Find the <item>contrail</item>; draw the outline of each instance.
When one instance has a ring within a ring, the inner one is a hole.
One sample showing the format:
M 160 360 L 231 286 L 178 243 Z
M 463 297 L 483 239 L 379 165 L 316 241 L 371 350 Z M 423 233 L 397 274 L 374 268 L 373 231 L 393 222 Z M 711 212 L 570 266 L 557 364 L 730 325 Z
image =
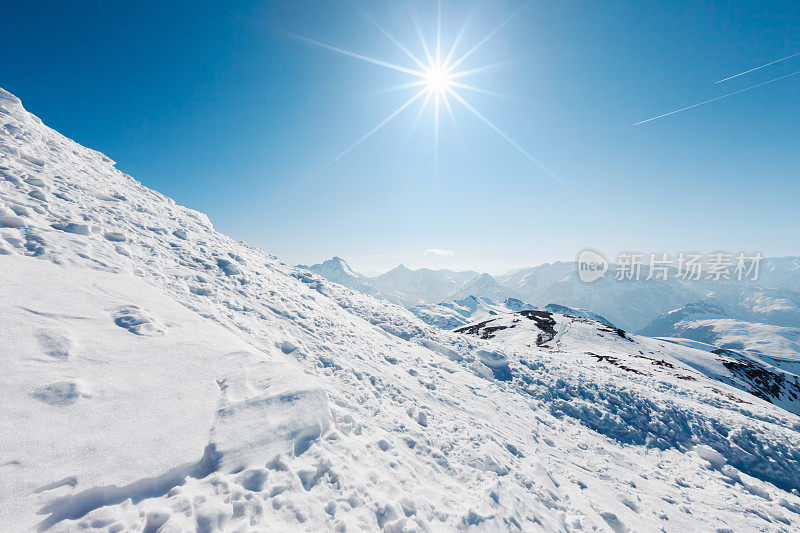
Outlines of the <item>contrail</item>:
M 745 74 L 764 68 L 800 55 L 800 52 L 788 56 L 771 62 L 761 66 L 756 67 L 751 69 L 718 81 L 714 83 L 718 84 Z
M 687 110 L 694 108 L 741 93 L 790 77 L 800 74 L 800 70 L 792 73 L 767 81 L 730 93 L 705 101 L 667 113 L 644 120 L 633 124 L 634 126 L 642 124 Z

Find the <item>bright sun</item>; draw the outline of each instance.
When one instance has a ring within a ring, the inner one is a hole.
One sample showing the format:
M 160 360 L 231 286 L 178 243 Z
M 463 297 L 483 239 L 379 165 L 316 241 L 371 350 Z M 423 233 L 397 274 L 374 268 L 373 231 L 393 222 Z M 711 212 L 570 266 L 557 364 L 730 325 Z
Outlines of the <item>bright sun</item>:
M 548 175 L 556 180 L 562 181 L 521 146 L 469 103 L 461 93 L 465 91 L 498 96 L 504 95 L 463 83 L 464 78 L 494 67 L 499 63 L 464 70 L 463 64 L 493 36 L 507 24 L 522 10 L 526 3 L 505 19 L 484 37 L 457 57 L 456 50 L 463 45 L 462 39 L 469 17 L 465 21 L 448 50 L 442 50 L 442 23 L 441 0 L 439 0 L 436 18 L 436 34 L 434 42 L 430 43 L 425 39 L 416 10 L 412 11 L 414 24 L 424 55 L 419 57 L 410 51 L 407 46 L 392 36 L 376 21 L 364 13 L 367 18 L 395 45 L 413 62 L 407 67 L 321 42 L 307 37 L 296 35 L 300 39 L 335 52 L 369 63 L 400 72 L 408 76 L 408 82 L 394 88 L 401 90 L 409 89 L 415 91 L 412 96 L 369 131 L 322 167 L 317 173 L 321 172 L 359 146 L 414 103 L 422 102 L 411 130 L 416 126 L 421 115 L 429 106 L 433 108 L 434 127 L 433 138 L 434 172 L 438 164 L 438 153 L 440 114 L 445 110 L 458 130 L 456 120 L 450 101 L 457 102 Z
M 452 80 L 448 71 L 442 65 L 434 65 L 425 70 L 425 76 L 424 78 L 427 90 L 430 92 L 434 92 L 443 93 L 449 89 L 453 80 Z

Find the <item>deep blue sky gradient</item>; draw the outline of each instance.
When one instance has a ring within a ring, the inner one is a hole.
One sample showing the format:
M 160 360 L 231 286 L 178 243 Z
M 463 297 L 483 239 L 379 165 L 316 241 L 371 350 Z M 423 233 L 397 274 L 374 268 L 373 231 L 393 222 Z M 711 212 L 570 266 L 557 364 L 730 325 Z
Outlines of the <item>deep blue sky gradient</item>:
M 556 183 L 464 109 L 454 103 L 458 132 L 443 115 L 438 173 L 434 172 L 430 112 L 410 134 L 416 108 L 398 117 L 374 137 L 318 175 L 319 169 L 413 94 L 409 91 L 375 93 L 409 80 L 406 76 L 307 44 L 291 35 L 300 34 L 405 65 L 404 55 L 359 13 L 359 5 L 417 53 L 421 53 L 406 2 L 153 2 L 51 2 L 3 0 L 0 39 L 0 85 L 20 97 L 26 107 L 58 131 L 115 159 L 120 169 L 185 205 L 208 213 L 217 228 L 294 263 L 309 263 L 339 254 L 363 271 L 380 271 L 396 264 L 465 267 L 494 272 L 556 259 L 571 259 L 587 245 L 606 252 L 759 251 L 767 255 L 798 255 L 800 217 L 800 75 L 641 126 L 632 123 L 799 70 L 800 57 L 715 86 L 716 80 L 799 51 L 800 2 L 592 1 L 534 2 L 465 63 L 466 68 L 505 60 L 503 65 L 469 78 L 469 83 L 511 95 L 510 100 L 476 93 L 461 93 L 516 141 L 560 176 L 569 187 Z M 473 44 L 522 4 L 516 1 L 480 0 L 464 41 Z M 444 1 L 445 45 L 452 40 L 471 4 Z M 426 32 L 433 38 L 435 2 L 415 3 Z M 422 256 L 427 247 L 453 250 L 450 257 Z

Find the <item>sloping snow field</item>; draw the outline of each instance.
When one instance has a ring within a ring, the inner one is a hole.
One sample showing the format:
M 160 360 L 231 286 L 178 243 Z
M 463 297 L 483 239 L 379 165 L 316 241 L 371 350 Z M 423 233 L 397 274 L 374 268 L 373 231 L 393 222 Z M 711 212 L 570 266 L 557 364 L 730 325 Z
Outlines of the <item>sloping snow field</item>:
M 218 233 L 204 215 L 178 205 L 115 169 L 112 160 L 63 137 L 24 110 L 16 97 L 0 89 L 0 422 L 0 531 L 305 531 L 354 530 L 415 531 L 479 530 L 492 531 L 792 531 L 800 528 L 800 417 L 708 375 L 706 365 L 725 370 L 708 352 L 628 335 L 593 321 L 548 314 L 541 321 L 516 314 L 503 315 L 502 320 L 522 320 L 526 327 L 491 331 L 477 323 L 472 332 L 454 333 L 426 325 L 404 309 L 347 289 Z M 641 367 L 634 372 L 601 356 L 632 357 L 642 351 Z

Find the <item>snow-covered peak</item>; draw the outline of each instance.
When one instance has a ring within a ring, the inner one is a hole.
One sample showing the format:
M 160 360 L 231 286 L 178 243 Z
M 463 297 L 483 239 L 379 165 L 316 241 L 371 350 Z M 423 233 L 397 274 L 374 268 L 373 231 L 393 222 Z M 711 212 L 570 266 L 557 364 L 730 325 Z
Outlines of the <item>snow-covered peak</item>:
M 379 291 L 369 278 L 353 271 L 346 261 L 338 256 L 334 256 L 320 264 L 316 264 L 311 266 L 298 265 L 298 268 L 306 269 L 316 273 L 331 281 L 361 292 L 372 295 L 376 295 Z
M 462 298 L 471 295 L 479 296 L 490 299 L 494 301 L 502 301 L 510 297 L 511 291 L 501 285 L 489 274 L 485 273 L 473 277 L 453 294 L 454 299 Z
M 341 277 L 360 278 L 364 276 L 355 272 L 344 259 L 337 256 L 327 260 L 320 264 L 316 264 L 308 267 L 301 265 L 299 267 L 308 269 L 319 273 L 325 277 L 337 281 L 331 278 L 334 277 Z
M 388 277 L 401 276 L 409 275 L 413 271 L 407 267 L 403 264 L 399 264 L 399 265 L 390 270 L 380 276 Z

